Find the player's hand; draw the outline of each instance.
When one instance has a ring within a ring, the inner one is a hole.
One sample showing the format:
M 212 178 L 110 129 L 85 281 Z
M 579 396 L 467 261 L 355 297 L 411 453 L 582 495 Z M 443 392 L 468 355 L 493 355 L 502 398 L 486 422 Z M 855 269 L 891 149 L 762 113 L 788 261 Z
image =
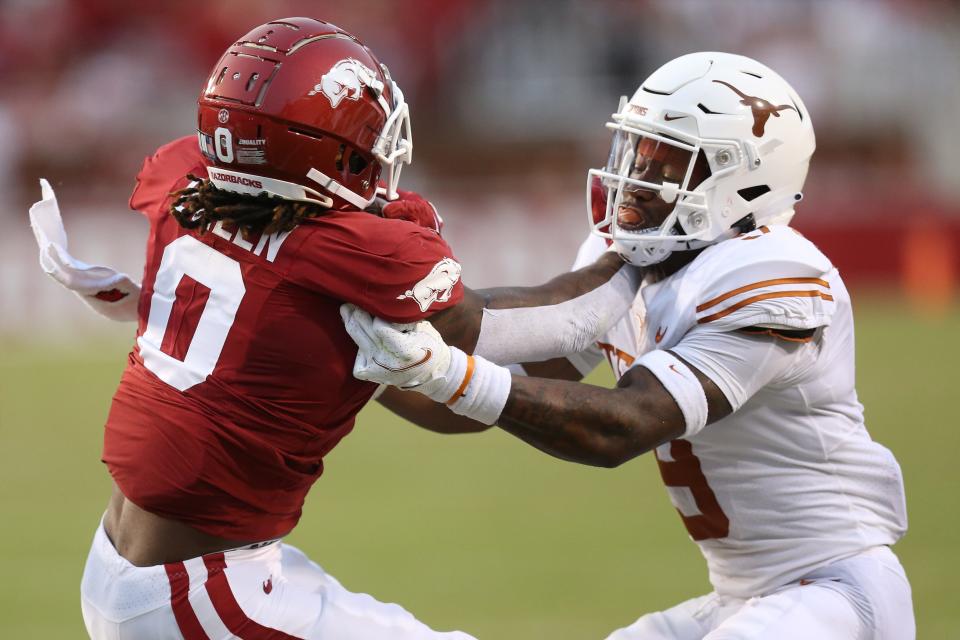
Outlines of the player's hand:
M 429 396 L 435 388 L 443 386 L 443 378 L 450 366 L 451 356 L 450 349 L 430 323 L 423 321 L 413 324 L 391 324 L 379 318 L 375 318 L 365 311 L 351 304 L 343 304 L 341 308 L 341 315 L 346 329 L 359 348 L 353 371 L 354 376 L 359 379 L 395 386 L 404 389 L 415 389 Z
M 109 319 L 121 321 L 136 321 L 137 309 L 141 287 L 127 275 L 107 266 L 91 265 L 74 258 L 67 250 L 67 237 L 62 221 L 55 193 L 47 181 L 40 179 L 42 198 L 30 208 L 29 215 L 33 232 L 38 245 L 41 269 L 61 285 L 75 293 L 94 310 Z
M 380 215 L 386 218 L 407 220 L 427 229 L 432 230 L 439 234 L 443 231 L 443 221 L 433 204 L 415 192 L 398 190 L 398 199 L 391 201 L 381 201 L 380 206 Z
M 353 305 L 345 304 L 341 306 L 341 314 L 347 331 L 358 345 L 359 349 L 353 372 L 356 378 L 418 391 L 437 402 L 443 402 L 455 413 L 489 425 L 498 419 L 506 403 L 511 386 L 511 372 L 479 356 L 468 356 L 457 348 L 447 346 L 428 320 L 412 324 L 392 324 L 371 316 Z

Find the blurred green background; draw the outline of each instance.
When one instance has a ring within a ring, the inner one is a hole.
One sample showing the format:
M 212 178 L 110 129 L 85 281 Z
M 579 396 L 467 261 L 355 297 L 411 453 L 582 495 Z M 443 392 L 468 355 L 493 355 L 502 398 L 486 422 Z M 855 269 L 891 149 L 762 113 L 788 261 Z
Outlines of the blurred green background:
M 594 469 L 556 461 L 495 430 L 481 435 L 447 437 L 421 432 L 373 405 L 361 414 L 356 431 L 329 456 L 327 473 L 313 489 L 300 527 L 290 539 L 350 588 L 401 604 L 436 629 L 461 629 L 484 639 L 550 638 L 555 640 L 599 638 L 643 614 L 709 591 L 703 561 L 670 505 L 650 455 L 615 470 Z M 37 345 L 0 337 L 0 494 L 4 506 L 0 540 L 0 638 L 84 639 L 77 588 L 89 542 L 109 493 L 108 475 L 99 461 L 102 425 L 132 337 L 133 325 L 119 326 L 117 341 Z M 919 317 L 897 302 L 855 298 L 858 327 L 858 381 L 870 431 L 899 457 L 907 484 L 910 532 L 896 548 L 913 584 L 920 639 L 960 638 L 956 582 L 958 572 L 956 499 L 958 436 L 954 367 L 960 358 L 960 314 L 950 313 L 940 319 Z M 606 369 L 590 379 L 599 385 L 613 382 Z

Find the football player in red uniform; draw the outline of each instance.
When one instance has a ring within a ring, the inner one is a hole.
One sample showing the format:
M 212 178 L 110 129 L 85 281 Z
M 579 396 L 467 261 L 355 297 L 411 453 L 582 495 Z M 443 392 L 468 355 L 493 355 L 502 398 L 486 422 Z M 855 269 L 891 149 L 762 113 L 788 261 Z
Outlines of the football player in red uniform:
M 357 349 L 344 330 L 339 309 L 347 301 L 393 322 L 410 323 L 430 317 L 449 342 L 478 354 L 533 349 L 532 357 L 580 351 L 625 310 L 623 287 L 632 287 L 630 269 L 612 252 L 584 270 L 555 279 L 543 287 L 471 292 L 460 283 L 460 266 L 439 233 L 439 219 L 426 200 L 396 191 L 400 172 L 413 153 L 408 111 L 400 89 L 370 50 L 349 33 L 316 19 L 292 18 L 260 25 L 231 46 L 214 68 L 199 98 L 198 134 L 166 144 L 143 164 L 130 204 L 151 222 L 142 288 L 116 272 L 76 262 L 69 254 L 52 190 L 30 211 L 44 269 L 108 317 L 137 319 L 137 338 L 107 418 L 103 455 L 116 487 L 90 552 L 82 583 L 82 610 L 92 639 L 323 638 L 468 638 L 463 632 L 435 633 L 404 610 L 349 591 L 293 547 L 277 542 L 297 524 L 306 492 L 322 473 L 324 457 L 353 427 L 356 414 L 378 387 L 351 375 Z M 543 325 L 538 339 L 508 331 L 523 309 L 496 316 L 489 308 L 549 306 L 553 326 Z M 474 421 L 437 420 L 437 430 L 477 429 Z M 483 315 L 487 348 L 477 344 Z M 450 403 L 471 402 L 459 390 Z M 503 377 L 487 379 L 486 386 L 504 384 Z M 579 300 L 592 312 L 574 312 Z

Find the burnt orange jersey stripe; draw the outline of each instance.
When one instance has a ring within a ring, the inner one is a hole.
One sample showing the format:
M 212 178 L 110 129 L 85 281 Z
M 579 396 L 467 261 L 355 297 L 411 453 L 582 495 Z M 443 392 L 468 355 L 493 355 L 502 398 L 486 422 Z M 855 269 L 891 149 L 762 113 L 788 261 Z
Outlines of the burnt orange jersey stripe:
M 744 286 L 721 295 L 702 304 L 696 307 L 698 313 L 705 310 L 741 293 L 763 287 L 787 284 L 817 284 L 828 289 L 830 288 L 829 283 L 819 278 L 805 278 L 796 277 L 792 278 L 783 278 L 767 280 Z
M 745 235 L 740 238 L 742 240 L 751 240 L 756 239 L 762 237 L 759 235 Z M 771 232 L 767 226 L 762 226 L 754 231 L 759 231 L 763 234 L 767 234 Z M 751 231 L 747 233 L 752 233 Z
M 773 298 L 796 297 L 819 297 L 825 300 L 832 301 L 832 296 L 816 290 L 809 290 L 805 291 L 791 291 L 775 292 L 758 295 L 741 301 L 721 311 L 698 320 L 698 324 L 710 322 L 724 317 L 752 303 Z
M 753 329 L 745 328 L 740 330 L 741 332 L 751 335 L 765 335 L 786 341 L 801 343 L 807 343 L 812 341 L 813 336 L 795 337 L 787 335 L 773 329 Z

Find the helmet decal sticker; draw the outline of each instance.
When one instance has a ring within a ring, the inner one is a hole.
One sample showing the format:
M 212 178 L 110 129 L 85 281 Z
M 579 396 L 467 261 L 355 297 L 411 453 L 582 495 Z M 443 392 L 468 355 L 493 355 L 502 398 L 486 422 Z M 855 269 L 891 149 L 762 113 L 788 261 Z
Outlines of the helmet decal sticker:
M 416 302 L 422 312 L 426 312 L 433 302 L 444 302 L 450 299 L 453 288 L 460 278 L 462 266 L 451 258 L 444 258 L 433 266 L 429 274 L 414 285 L 412 289 L 397 297 L 398 300 L 407 299 L 412 299 Z
M 369 87 L 378 84 L 375 71 L 366 66 L 361 62 L 352 58 L 347 58 L 334 64 L 332 68 L 322 76 L 320 81 L 307 95 L 312 96 L 322 93 L 330 102 L 332 107 L 336 108 L 344 98 L 355 101 L 359 100 L 363 87 Z
M 779 111 L 787 109 L 797 110 L 793 105 L 781 105 L 775 106 L 768 101 L 760 97 L 750 96 L 745 94 L 731 84 L 721 80 L 713 80 L 714 83 L 721 84 L 728 87 L 738 95 L 741 99 L 740 103 L 750 107 L 753 115 L 754 121 L 752 132 L 756 137 L 763 137 L 765 126 L 770 116 L 780 117 Z

